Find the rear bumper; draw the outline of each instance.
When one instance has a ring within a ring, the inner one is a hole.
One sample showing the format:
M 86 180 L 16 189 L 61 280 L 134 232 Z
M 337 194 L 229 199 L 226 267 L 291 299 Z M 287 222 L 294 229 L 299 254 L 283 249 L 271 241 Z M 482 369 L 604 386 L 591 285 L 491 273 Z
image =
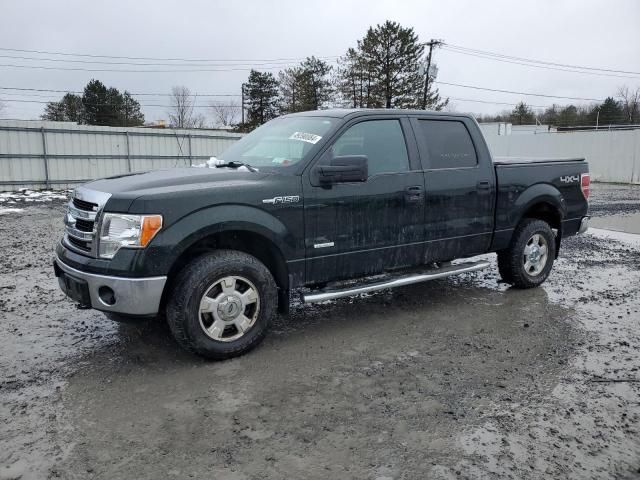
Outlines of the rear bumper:
M 583 217 L 580 223 L 580 226 L 577 233 L 579 234 L 583 234 L 584 233 L 588 230 L 589 226 L 589 221 L 590 217 L 588 216 L 584 216 L 586 217 Z
M 61 289 L 66 295 L 84 305 L 98 310 L 124 314 L 145 316 L 154 315 L 158 313 L 163 290 L 167 280 L 166 276 L 135 278 L 116 277 L 84 272 L 71 267 L 63 263 L 57 255 L 54 261 L 54 270 Z

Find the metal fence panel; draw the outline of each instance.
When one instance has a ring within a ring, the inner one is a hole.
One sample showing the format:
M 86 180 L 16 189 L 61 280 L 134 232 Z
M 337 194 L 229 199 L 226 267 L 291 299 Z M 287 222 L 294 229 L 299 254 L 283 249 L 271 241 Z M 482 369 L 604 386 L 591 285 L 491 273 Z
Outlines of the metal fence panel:
M 20 188 L 69 188 L 74 184 L 92 179 L 131 172 L 193 165 L 202 163 L 211 156 L 217 156 L 243 135 L 224 132 L 201 130 L 170 130 L 135 128 L 120 128 L 84 126 L 61 122 L 0 121 L 0 191 L 14 190 Z
M 218 156 L 243 135 L 203 130 L 172 130 L 84 126 L 60 122 L 0 121 L 0 191 L 14 190 L 20 188 L 68 188 L 78 182 L 130 172 L 201 164 L 211 156 Z M 640 183 L 640 130 L 609 130 L 574 132 L 556 132 L 536 131 L 514 135 L 498 135 L 498 129 L 482 125 L 483 131 L 494 156 L 557 157 L 584 157 L 589 161 L 592 178 L 596 181 L 628 183 Z
M 622 183 L 640 183 L 640 129 L 630 130 L 610 130 L 563 132 L 540 132 L 533 134 L 505 135 L 498 135 L 496 131 L 483 129 L 485 133 L 485 137 L 494 156 L 557 157 L 584 157 L 589 162 L 591 175 L 594 181 Z

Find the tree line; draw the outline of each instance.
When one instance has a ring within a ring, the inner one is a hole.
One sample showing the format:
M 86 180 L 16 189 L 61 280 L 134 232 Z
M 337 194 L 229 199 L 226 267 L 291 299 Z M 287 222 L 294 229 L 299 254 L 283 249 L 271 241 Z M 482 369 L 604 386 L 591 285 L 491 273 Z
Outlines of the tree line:
M 93 79 L 86 85 L 82 94 L 66 93 L 60 101 L 47 103 L 41 118 L 45 120 L 75 122 L 79 124 L 110 126 L 138 126 L 144 124 L 144 119 L 139 102 L 127 91 L 121 92 L 114 87 L 108 87 L 98 80 Z
M 440 110 L 447 105 L 448 99 L 442 99 L 436 87 L 430 82 L 425 93 L 426 84 L 424 67 L 425 47 L 412 28 L 404 27 L 395 22 L 388 21 L 368 29 L 365 35 L 339 59 L 336 66 L 314 56 L 310 56 L 296 66 L 284 69 L 276 74 L 251 69 L 246 81 L 242 85 L 242 105 L 232 101 L 210 103 L 208 109 L 218 126 L 232 127 L 240 131 L 249 131 L 279 115 L 338 106 L 356 108 L 426 108 Z M 82 94 L 67 93 L 58 101 L 48 103 L 42 116 L 46 120 L 71 121 L 83 124 L 113 126 L 137 126 L 145 123 L 139 102 L 127 91 L 121 92 L 113 87 L 108 87 L 98 80 L 90 80 Z M 170 125 L 179 128 L 196 128 L 206 126 L 205 116 L 195 110 L 197 97 L 185 87 L 178 86 L 172 89 L 168 111 Z
M 397 22 L 387 21 L 367 30 L 364 36 L 333 65 L 315 56 L 308 57 L 297 65 L 274 73 L 252 69 L 241 88 L 242 102 L 232 101 L 212 102 L 207 105 L 196 105 L 197 97 L 185 86 L 176 86 L 172 88 L 167 112 L 170 126 L 177 128 L 203 128 L 208 121 L 198 108 L 205 107 L 213 118 L 215 126 L 244 131 L 249 131 L 271 119 L 283 114 L 334 107 L 359 108 L 421 108 L 440 110 L 448 106 L 449 98 L 442 98 L 434 83 L 433 74 L 425 69 L 425 46 L 440 42 L 422 43 L 413 28 L 404 27 Z M 622 86 L 616 94 L 600 104 L 584 105 L 553 105 L 543 110 L 537 110 L 522 101 L 512 110 L 504 111 L 496 115 L 477 115 L 477 120 L 485 122 L 509 122 L 519 125 L 541 123 L 559 127 L 587 125 L 640 124 L 640 88 L 633 90 Z M 106 86 L 98 80 L 91 80 L 85 87 L 82 94 L 66 93 L 60 101 L 47 103 L 42 118 L 48 120 L 73 121 L 81 124 L 115 126 L 138 126 L 144 123 L 141 105 L 129 92 Z
M 537 112 L 530 106 L 523 102 L 518 103 L 512 111 L 505 111 L 496 115 L 477 115 L 478 122 L 509 122 L 516 125 L 522 125 L 539 123 L 556 127 L 599 126 L 631 124 L 640 125 L 640 87 L 633 90 L 626 86 L 621 86 L 615 96 L 609 96 L 601 103 L 596 103 L 588 105 L 575 105 L 571 104 L 562 106 L 555 104 Z
M 281 114 L 339 106 L 351 108 L 424 108 L 440 110 L 448 104 L 448 99 L 443 99 L 431 81 L 426 88 L 424 65 L 425 46 L 419 39 L 413 28 L 403 27 L 395 22 L 387 21 L 383 24 L 369 28 L 364 36 L 339 59 L 336 67 L 311 55 L 297 66 L 280 71 L 277 76 L 271 73 L 252 70 L 243 86 L 243 105 L 246 109 L 246 118 L 237 126 L 239 130 L 248 131 Z

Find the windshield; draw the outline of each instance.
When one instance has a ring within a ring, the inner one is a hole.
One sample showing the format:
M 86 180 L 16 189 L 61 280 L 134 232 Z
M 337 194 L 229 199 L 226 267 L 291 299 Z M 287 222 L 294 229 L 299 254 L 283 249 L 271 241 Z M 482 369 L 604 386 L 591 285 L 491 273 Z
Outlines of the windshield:
M 221 159 L 226 162 L 243 162 L 255 167 L 280 167 L 293 165 L 299 162 L 323 137 L 337 120 L 326 117 L 283 117 L 271 121 L 260 127 L 244 137 L 223 153 Z

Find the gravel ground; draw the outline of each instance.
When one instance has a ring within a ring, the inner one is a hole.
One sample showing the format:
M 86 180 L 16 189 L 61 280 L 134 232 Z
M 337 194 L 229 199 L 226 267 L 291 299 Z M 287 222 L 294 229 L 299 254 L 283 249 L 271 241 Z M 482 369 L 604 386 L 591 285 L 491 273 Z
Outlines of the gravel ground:
M 116 325 L 92 310 L 79 310 L 59 292 L 51 267 L 52 249 L 62 230 L 63 201 L 58 198 L 0 197 L 0 479 L 63 478 L 213 478 L 236 479 L 291 478 L 391 479 L 518 478 L 640 478 L 640 236 L 599 231 L 566 240 L 551 277 L 542 288 L 518 292 L 499 283 L 495 269 L 366 296 L 293 309 L 291 315 L 277 320 L 265 342 L 251 354 L 226 362 L 207 362 L 180 351 L 161 322 Z M 593 185 L 592 210 L 601 228 L 614 227 L 640 213 L 640 187 Z

